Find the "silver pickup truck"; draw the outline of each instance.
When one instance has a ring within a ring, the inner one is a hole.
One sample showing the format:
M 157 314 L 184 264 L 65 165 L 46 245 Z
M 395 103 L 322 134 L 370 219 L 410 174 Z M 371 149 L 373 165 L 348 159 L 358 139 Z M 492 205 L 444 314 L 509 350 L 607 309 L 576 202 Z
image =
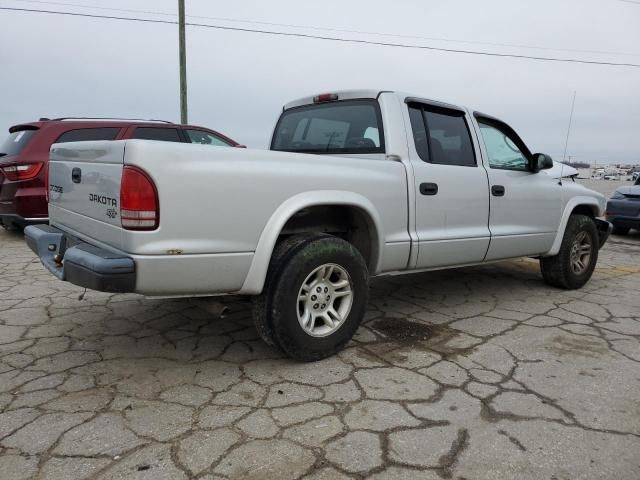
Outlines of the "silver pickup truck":
M 255 324 L 263 339 L 295 358 L 310 362 L 330 355 L 342 348 L 356 331 L 366 309 L 370 276 L 466 266 L 520 257 L 539 258 L 544 282 L 564 289 L 579 288 L 588 281 L 612 226 L 596 217 L 603 216 L 606 198 L 574 182 L 543 173 L 554 163 L 545 154 L 532 154 L 517 133 L 501 120 L 466 108 L 397 92 L 361 90 L 320 94 L 286 104 L 274 129 L 270 150 L 234 149 L 138 140 L 72 143 L 52 146 L 49 176 L 49 225 L 26 228 L 26 240 L 48 270 L 62 280 L 92 289 L 113 292 L 137 292 L 148 296 L 253 295 Z

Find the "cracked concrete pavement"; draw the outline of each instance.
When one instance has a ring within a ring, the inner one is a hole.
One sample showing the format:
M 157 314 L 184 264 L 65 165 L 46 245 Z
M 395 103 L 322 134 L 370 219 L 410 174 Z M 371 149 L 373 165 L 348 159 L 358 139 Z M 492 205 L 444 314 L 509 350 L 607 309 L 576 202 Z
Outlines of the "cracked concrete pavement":
M 243 299 L 150 300 L 134 295 L 113 295 L 89 291 L 83 300 L 78 299 L 82 289 L 58 281 L 46 272 L 26 246 L 21 235 L 0 231 L 0 477 L 7 480 L 34 479 L 330 479 L 353 478 L 392 479 L 638 479 L 640 470 L 640 234 L 612 238 L 603 250 L 594 278 L 579 291 L 559 291 L 543 285 L 536 262 L 529 260 L 374 280 L 367 318 L 349 347 L 335 357 L 313 364 L 294 363 L 260 341 L 251 323 L 249 303 Z

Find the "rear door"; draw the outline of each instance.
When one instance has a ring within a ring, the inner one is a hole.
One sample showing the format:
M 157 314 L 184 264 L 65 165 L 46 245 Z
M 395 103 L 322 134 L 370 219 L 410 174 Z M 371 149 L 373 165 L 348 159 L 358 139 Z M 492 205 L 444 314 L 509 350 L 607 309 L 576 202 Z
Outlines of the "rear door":
M 489 199 L 487 173 L 481 162 L 469 128 L 469 120 L 465 111 L 420 103 L 409 103 L 409 114 L 413 137 L 413 144 L 410 149 L 415 180 L 416 216 L 415 220 L 419 246 L 417 268 L 433 268 L 481 262 L 486 254 L 490 237 L 488 226 L 489 208 Z
M 124 159 L 125 141 L 97 141 L 55 144 L 52 149 L 49 164 L 49 215 L 51 224 L 60 227 L 85 238 L 95 240 L 106 245 L 120 248 L 122 243 L 122 232 L 119 214 L 120 186 Z

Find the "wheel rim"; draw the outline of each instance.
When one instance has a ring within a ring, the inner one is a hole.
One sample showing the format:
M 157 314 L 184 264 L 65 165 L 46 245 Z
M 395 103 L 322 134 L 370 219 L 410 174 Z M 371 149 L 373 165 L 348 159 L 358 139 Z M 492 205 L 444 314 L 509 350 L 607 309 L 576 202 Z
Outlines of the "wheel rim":
M 353 303 L 353 283 L 347 271 L 337 264 L 330 263 L 321 265 L 312 271 L 305 279 L 299 291 L 297 301 L 297 310 L 299 323 L 305 333 L 315 337 L 324 337 L 332 334 L 342 326 L 348 316 Z
M 570 264 L 572 272 L 578 275 L 584 273 L 590 265 L 592 253 L 592 241 L 589 235 L 585 231 L 581 231 L 576 236 L 571 248 L 570 259 Z

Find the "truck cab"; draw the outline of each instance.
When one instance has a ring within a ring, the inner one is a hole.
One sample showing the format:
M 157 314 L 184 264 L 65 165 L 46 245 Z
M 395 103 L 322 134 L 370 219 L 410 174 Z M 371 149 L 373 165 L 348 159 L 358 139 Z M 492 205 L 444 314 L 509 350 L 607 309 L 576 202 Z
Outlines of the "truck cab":
M 402 162 L 405 166 L 409 183 L 408 200 L 413 207 L 407 223 L 412 246 L 408 264 L 410 268 L 425 269 L 467 264 L 523 256 L 537 256 L 555 253 L 559 247 L 558 232 L 566 217 L 567 202 L 580 205 L 594 217 L 602 215 L 604 197 L 589 191 L 587 195 L 579 198 L 587 190 L 581 185 L 537 173 L 553 166 L 550 156 L 532 153 L 512 127 L 495 117 L 463 107 L 399 92 L 363 90 L 321 94 L 302 98 L 287 104 L 276 126 L 271 145 L 272 150 L 306 153 L 343 155 L 374 159 L 390 159 Z

